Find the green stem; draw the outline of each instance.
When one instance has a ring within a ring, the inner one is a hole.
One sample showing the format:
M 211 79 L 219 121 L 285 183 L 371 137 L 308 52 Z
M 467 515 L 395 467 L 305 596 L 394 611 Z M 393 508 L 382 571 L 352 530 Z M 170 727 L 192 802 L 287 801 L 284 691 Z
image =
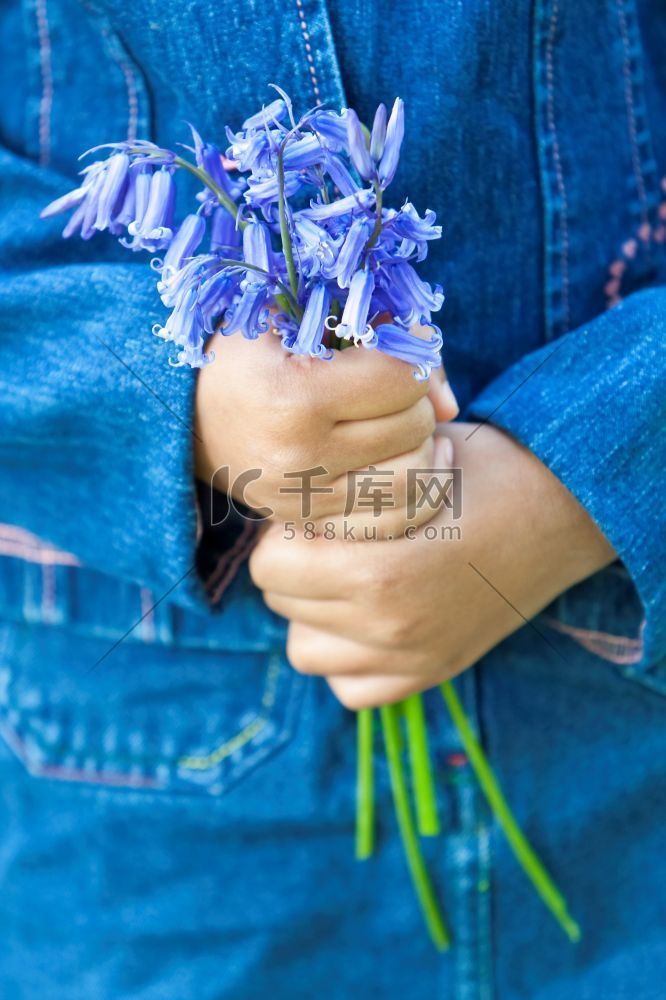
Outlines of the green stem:
M 407 735 L 413 792 L 418 830 L 421 836 L 435 836 L 440 833 L 435 790 L 428 744 L 426 723 L 422 698 L 420 694 L 413 694 L 403 702 L 407 729 Z
M 564 898 L 519 827 L 504 796 L 482 748 L 475 735 L 459 698 L 452 683 L 446 682 L 440 685 L 441 692 L 482 790 L 498 823 L 502 829 L 519 864 L 539 895 L 562 929 L 572 942 L 579 942 L 581 935 L 579 926 L 570 915 Z
M 287 219 L 285 188 L 284 163 L 283 159 L 284 149 L 281 145 L 278 154 L 277 165 L 278 187 L 278 204 L 280 233 L 291 292 L 294 298 L 298 299 L 298 279 L 293 256 L 293 252 Z
M 218 186 L 206 171 L 182 157 L 176 156 L 175 163 L 195 176 L 203 184 L 213 192 L 222 206 L 236 219 L 238 214 L 238 207 L 231 197 Z M 247 223 L 241 221 L 240 228 L 242 229 Z
M 374 182 L 374 186 L 376 198 L 376 217 L 374 226 L 363 252 L 363 267 L 365 265 L 369 252 L 377 241 L 382 229 L 382 215 L 383 191 L 378 183 Z
M 366 860 L 373 854 L 374 846 L 374 756 L 373 751 L 374 717 L 373 708 L 361 709 L 357 714 L 357 787 L 356 810 L 356 860 Z
M 394 705 L 380 707 L 382 726 L 395 809 L 407 862 L 415 889 L 430 936 L 437 949 L 441 951 L 446 950 L 450 944 L 450 938 L 437 903 L 420 847 L 410 805 L 408 791 L 400 751 L 399 709 Z

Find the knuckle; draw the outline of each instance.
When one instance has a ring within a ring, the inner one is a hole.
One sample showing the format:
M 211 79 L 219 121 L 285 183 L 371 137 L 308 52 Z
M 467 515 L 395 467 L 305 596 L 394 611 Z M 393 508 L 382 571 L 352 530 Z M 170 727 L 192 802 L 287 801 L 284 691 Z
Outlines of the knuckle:
M 391 647 L 404 647 L 413 637 L 413 624 L 405 617 L 396 615 L 388 619 L 383 625 L 383 637 L 386 644 Z
M 362 588 L 377 600 L 382 600 L 391 592 L 393 581 L 388 565 L 383 560 L 376 559 L 367 559 L 360 562 L 358 571 Z

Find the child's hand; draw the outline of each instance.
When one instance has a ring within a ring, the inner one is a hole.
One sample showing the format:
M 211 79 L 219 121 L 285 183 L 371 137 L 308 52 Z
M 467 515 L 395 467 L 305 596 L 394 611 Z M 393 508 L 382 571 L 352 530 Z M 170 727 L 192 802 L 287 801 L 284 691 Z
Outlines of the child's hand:
M 366 508 L 352 510 L 344 520 L 357 528 L 366 523 L 381 527 L 382 534 L 402 534 L 406 523 L 407 469 L 431 467 L 433 458 L 432 437 L 436 421 L 453 419 L 458 409 L 448 384 L 438 376 L 429 382 L 417 382 L 409 365 L 379 353 L 358 348 L 336 353 L 332 361 L 296 357 L 284 351 L 277 336 L 268 334 L 252 343 L 237 335 L 225 338 L 217 334 L 209 346 L 217 360 L 199 373 L 196 400 L 196 474 L 237 500 L 257 510 L 269 508 L 280 521 L 341 522 L 347 504 L 348 472 L 376 465 L 378 474 L 391 469 L 393 507 L 377 518 Z M 316 469 L 320 473 L 312 478 L 311 511 L 306 515 L 302 508 L 305 479 L 288 475 Z M 432 510 L 421 513 L 421 520 L 432 517 Z M 419 514 L 408 523 L 419 523 Z M 315 492 L 322 487 L 334 492 Z
M 449 430 L 455 445 L 456 462 L 463 470 L 462 518 L 454 521 L 449 510 L 442 508 L 426 528 L 395 540 L 347 545 L 335 539 L 286 537 L 278 524 L 268 528 L 251 555 L 250 572 L 270 608 L 290 620 L 288 654 L 292 665 L 302 673 L 324 675 L 341 702 L 354 709 L 395 701 L 450 678 L 472 664 L 568 588 L 614 560 L 614 551 L 586 512 L 553 474 L 530 452 L 511 437 L 489 425 L 470 438 L 471 425 L 453 424 Z

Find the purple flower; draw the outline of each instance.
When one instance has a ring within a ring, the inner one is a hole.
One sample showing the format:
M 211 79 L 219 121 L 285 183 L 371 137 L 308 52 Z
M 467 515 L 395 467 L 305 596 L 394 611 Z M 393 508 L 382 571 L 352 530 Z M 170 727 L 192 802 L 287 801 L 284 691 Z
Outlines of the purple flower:
M 396 98 L 387 126 L 383 154 L 378 170 L 379 182 L 382 189 L 386 189 L 394 178 L 398 165 L 401 147 L 404 135 L 404 103 L 400 98 Z
M 375 284 L 374 276 L 368 267 L 355 272 L 351 282 L 347 298 L 340 323 L 335 331 L 338 337 L 360 343 L 371 344 L 375 342 L 376 336 L 368 321 L 368 317 Z
M 122 207 L 128 183 L 129 160 L 123 153 L 115 154 L 105 161 L 98 161 L 85 167 L 82 172 L 83 182 L 79 187 L 52 202 L 41 211 L 41 218 L 48 218 L 74 208 L 74 212 L 63 231 L 63 236 L 67 238 L 79 230 L 83 239 L 90 239 L 96 231 L 107 228 L 113 231 L 121 231 L 116 225 L 115 213 Z
M 102 231 L 110 227 L 114 220 L 116 210 L 122 205 L 127 184 L 130 162 L 129 157 L 123 153 L 116 153 L 109 158 L 100 188 L 95 225 L 95 229 Z
M 173 342 L 182 348 L 178 354 L 176 362 L 170 362 L 178 367 L 188 364 L 191 367 L 202 367 L 213 359 L 203 353 L 203 347 L 205 340 L 205 332 L 202 312 L 198 303 L 196 288 L 192 287 L 184 293 L 163 327 L 156 326 L 153 330 L 154 334 L 165 340 Z
M 302 210 L 300 214 L 304 217 L 316 220 L 326 220 L 349 214 L 356 214 L 369 211 L 375 200 L 374 190 L 366 189 L 362 189 L 344 198 L 327 203 L 313 202 L 310 208 Z
M 197 165 L 206 172 L 213 182 L 234 200 L 240 197 L 245 185 L 244 181 L 233 181 L 224 167 L 222 161 L 222 155 L 218 147 L 211 143 L 204 142 L 195 128 L 190 125 L 194 141 L 194 149 Z M 197 196 L 200 201 L 209 202 L 216 206 L 217 200 L 211 189 L 207 189 Z
M 420 381 L 428 378 L 432 369 L 442 364 L 440 352 L 443 340 L 437 327 L 433 327 L 433 336 L 426 340 L 416 336 L 403 326 L 389 323 L 379 325 L 376 329 L 376 348 L 384 353 L 416 366 L 415 377 Z
M 333 111 L 319 108 L 312 113 L 308 120 L 307 124 L 319 137 L 328 150 L 332 152 L 340 152 L 346 149 L 347 136 L 346 113 L 338 114 Z
M 242 281 L 240 285 L 240 294 L 235 296 L 226 313 L 224 326 L 221 331 L 225 337 L 239 331 L 245 339 L 256 339 L 261 333 L 266 332 L 269 328 L 268 316 L 269 296 L 267 287 L 251 281 Z
M 162 272 L 163 281 L 172 274 L 179 270 L 187 259 L 191 258 L 203 240 L 206 228 L 205 218 L 198 214 L 191 214 L 184 219 L 172 240 L 163 261 Z
M 386 137 L 387 123 L 387 111 L 384 104 L 380 103 L 375 114 L 370 141 L 370 156 L 376 163 L 380 161 L 384 151 Z
M 212 334 L 239 292 L 239 282 L 238 275 L 230 272 L 227 268 L 214 273 L 199 285 L 198 302 L 203 316 L 204 326 L 207 333 Z
M 157 289 L 164 305 L 170 308 L 175 307 L 185 293 L 205 280 L 219 268 L 219 259 L 216 254 L 194 256 L 178 270 L 168 272 L 165 276 L 163 268 L 157 285 Z
M 297 213 L 293 220 L 293 234 L 294 252 L 299 264 L 299 268 L 308 279 L 320 275 L 326 278 L 334 278 L 336 273 L 337 259 L 344 237 L 336 237 L 323 227 Z
M 343 197 L 352 195 L 359 190 L 359 185 L 353 177 L 340 156 L 331 155 L 327 158 L 325 169 L 332 181 Z
M 349 228 L 336 262 L 335 276 L 340 287 L 344 288 L 349 286 L 358 267 L 360 259 L 368 240 L 374 224 L 372 220 L 365 217 L 361 217 L 354 220 Z
M 133 250 L 164 251 L 163 260 L 154 258 L 150 265 L 159 273 L 158 292 L 172 315 L 154 332 L 179 346 L 176 364 L 205 365 L 204 341 L 218 327 L 226 336 L 237 330 L 245 337 L 255 338 L 273 326 L 288 351 L 316 358 L 331 358 L 332 352 L 323 344 L 333 295 L 343 307 L 337 331 L 341 338 L 378 348 L 415 365 L 419 376 L 424 378 L 438 361 L 439 332 L 424 341 L 409 332 L 414 322 L 426 323 L 443 302 L 442 288 L 423 282 L 409 262 L 426 258 L 429 242 L 441 236 L 434 212 L 426 211 L 422 218 L 408 200 L 399 211 L 381 206 L 380 194 L 396 174 L 404 133 L 404 104 L 398 97 L 389 115 L 384 104 L 377 106 L 370 134 L 352 109 L 339 113 L 317 106 L 296 120 L 289 96 L 275 85 L 279 98 L 248 118 L 236 133 L 227 127 L 229 163 L 214 143 L 204 141 L 194 128 L 192 154 L 201 177 L 206 172 L 208 185 L 195 195 L 199 205 L 174 228 L 176 180 L 183 158 L 144 140 L 108 144 L 109 159 L 92 163 L 82 171 L 81 185 L 45 208 L 43 217 L 71 211 L 63 236 L 78 232 L 85 240 L 104 228 L 116 235 L 127 234 L 120 242 Z M 287 274 L 285 248 L 273 249 L 281 235 L 277 208 L 282 182 L 286 199 L 287 228 L 297 275 Z M 371 320 L 385 310 L 394 320 L 373 331 Z M 296 290 L 275 301 L 288 282 Z M 209 252 L 199 252 L 209 229 Z M 220 205 L 217 189 L 231 212 Z
M 412 203 L 406 201 L 399 212 L 390 212 L 384 229 L 389 229 L 397 236 L 406 241 L 405 245 L 402 249 L 402 255 L 409 256 L 416 251 L 418 261 L 424 260 L 427 255 L 427 241 L 439 239 L 442 233 L 442 226 L 435 225 L 436 213 L 431 210 L 426 210 L 425 216 L 421 218 Z
M 282 99 L 278 98 L 244 121 L 242 127 L 245 131 L 262 128 L 266 125 L 272 122 L 281 122 L 287 110 L 286 102 Z
M 322 283 L 316 283 L 310 291 L 304 314 L 296 335 L 289 332 L 283 335 L 282 342 L 284 347 L 296 354 L 328 359 L 332 357 L 333 353 L 323 345 L 322 340 L 325 329 L 324 325 L 329 312 L 330 302 L 330 294 L 326 286 Z
M 221 252 L 223 256 L 236 257 L 241 246 L 242 236 L 235 219 L 225 208 L 220 207 L 215 209 L 212 215 L 210 245 L 211 252 Z
M 401 147 L 404 135 L 404 102 L 396 97 L 388 123 L 386 119 L 386 109 L 383 103 L 379 105 L 375 114 L 372 132 L 369 139 L 355 112 L 348 108 L 346 115 L 348 135 L 348 149 L 351 160 L 359 174 L 364 180 L 378 183 L 382 190 L 386 189 L 393 179 L 398 165 Z
M 354 165 L 360 176 L 366 181 L 374 179 L 376 175 L 375 164 L 371 156 L 367 139 L 357 115 L 352 109 L 347 109 L 346 117 L 349 154 Z
M 307 134 L 300 138 L 293 138 L 287 141 L 284 148 L 283 159 L 285 170 L 300 170 L 319 165 L 325 162 L 328 155 L 318 136 L 313 134 Z
M 234 133 L 227 127 L 227 137 L 230 144 L 227 149 L 227 156 L 236 163 L 237 167 L 240 171 L 251 171 L 269 168 L 277 151 L 278 141 L 270 132 L 262 130 L 247 133 L 243 132 Z
M 168 247 L 173 235 L 173 220 L 175 204 L 175 186 L 171 169 L 162 168 L 151 175 L 147 206 L 140 217 L 137 197 L 137 218 L 128 225 L 128 234 L 133 237 L 132 242 L 124 241 L 124 245 L 133 250 L 145 249 L 151 252 Z
M 408 325 L 418 322 L 429 323 L 431 312 L 437 312 L 442 306 L 444 298 L 440 285 L 433 286 L 421 279 L 409 263 L 401 262 L 380 270 L 380 282 L 382 290 L 388 300 L 392 314 Z
M 251 222 L 246 225 L 242 233 L 243 245 L 243 259 L 246 263 L 258 268 L 270 276 L 274 271 L 274 261 L 269 229 L 265 224 L 260 222 Z M 248 280 L 265 285 L 267 278 L 254 270 L 248 269 Z
M 263 209 L 276 203 L 278 199 L 278 180 L 276 172 L 249 176 L 247 189 L 244 194 L 244 198 L 249 205 Z M 299 171 L 285 171 L 285 196 L 289 198 L 294 196 L 307 182 L 307 178 Z

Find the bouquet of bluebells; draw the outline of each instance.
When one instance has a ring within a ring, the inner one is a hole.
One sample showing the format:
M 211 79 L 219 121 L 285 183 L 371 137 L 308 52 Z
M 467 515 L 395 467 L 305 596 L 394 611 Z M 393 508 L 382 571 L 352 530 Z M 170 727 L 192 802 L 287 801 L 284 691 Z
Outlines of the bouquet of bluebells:
M 192 127 L 193 144 L 185 156 L 141 139 L 107 144 L 108 156 L 83 168 L 81 185 L 43 209 L 43 218 L 73 209 L 62 236 L 78 233 L 85 240 L 106 229 L 131 251 L 148 251 L 157 277 L 157 290 L 170 315 L 152 333 L 176 346 L 172 364 L 197 368 L 215 360 L 204 348 L 213 332 L 255 339 L 273 329 L 286 351 L 331 361 L 335 351 L 351 344 L 386 353 L 411 365 L 417 379 L 426 379 L 441 362 L 442 335 L 431 319 L 443 304 L 442 290 L 422 280 L 413 266 L 427 256 L 428 242 L 442 236 L 431 210 L 421 216 L 408 200 L 398 209 L 384 205 L 384 194 L 396 173 L 404 132 L 404 103 L 397 98 L 389 115 L 381 103 L 368 130 L 353 110 L 316 107 L 296 119 L 288 94 L 276 86 L 277 97 L 235 131 L 226 127 L 227 149 L 205 142 Z M 396 814 L 414 887 L 432 940 L 442 950 L 450 939 L 424 862 L 419 837 L 439 834 L 437 802 L 422 699 L 417 694 L 398 704 L 378 709 Z M 441 693 L 487 801 L 526 874 L 571 941 L 581 935 L 564 900 L 515 821 L 451 682 L 441 684 Z M 357 713 L 358 750 L 356 856 L 362 860 L 374 851 L 374 775 L 376 712 L 368 708 Z M 176 223 L 176 185 L 182 170 L 194 176 L 201 185 L 194 210 Z M 429 339 L 409 332 L 415 323 L 431 328 Z M 408 750 L 409 779 L 404 767 L 403 748 Z

